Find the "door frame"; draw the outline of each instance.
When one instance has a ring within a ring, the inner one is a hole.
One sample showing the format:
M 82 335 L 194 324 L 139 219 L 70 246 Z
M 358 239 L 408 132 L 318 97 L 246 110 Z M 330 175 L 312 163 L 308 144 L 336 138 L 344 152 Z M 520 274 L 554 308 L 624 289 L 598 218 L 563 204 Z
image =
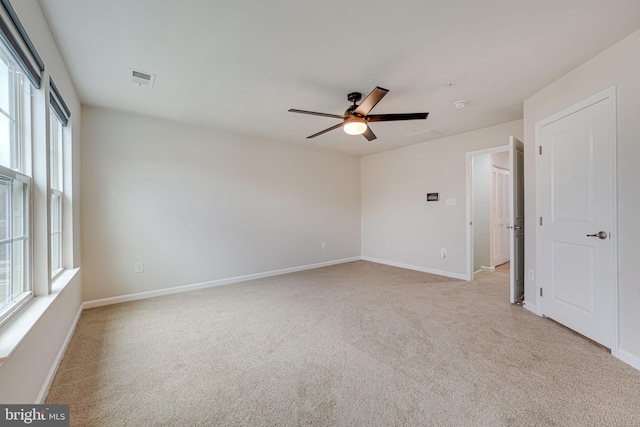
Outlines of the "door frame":
M 473 185 L 472 162 L 473 157 L 477 155 L 490 154 L 500 152 L 509 151 L 509 144 L 479 150 L 471 151 L 465 153 L 466 171 L 466 256 L 467 260 L 466 275 L 466 280 L 472 281 L 474 277 L 474 270 L 473 266 L 474 260 L 474 254 L 473 247 L 474 243 L 473 236 L 473 230 L 474 230 L 472 222 L 473 218 Z
M 509 137 L 510 195 L 510 210 L 509 214 L 510 228 L 509 234 L 510 242 L 510 258 L 512 261 L 510 271 L 510 303 L 518 303 L 525 292 L 525 279 L 524 275 L 526 230 L 526 216 L 524 208 L 525 201 L 524 182 L 525 178 L 524 169 L 525 160 L 524 143 L 519 139 L 513 135 Z M 522 163 L 517 162 L 521 154 L 522 158 Z M 522 247 L 518 246 L 519 240 L 522 240 Z M 519 275 L 522 270 L 522 276 Z M 524 307 L 524 301 L 522 303 Z
M 543 231 L 538 219 L 542 216 L 542 201 L 545 196 L 541 190 L 542 170 L 539 155 L 541 143 L 541 132 L 543 127 L 597 103 L 607 99 L 611 100 L 610 118 L 611 140 L 610 154 L 611 162 L 610 166 L 611 170 L 612 218 L 612 229 L 615 234 L 615 241 L 612 247 L 612 257 L 613 261 L 612 270 L 612 304 L 613 322 L 611 353 L 614 357 L 619 357 L 619 314 L 618 249 L 619 241 L 617 237 L 619 233 L 618 226 L 617 191 L 617 171 L 616 104 L 616 86 L 614 85 L 552 115 L 535 123 L 535 142 L 536 208 L 535 236 L 536 246 L 536 269 L 538 277 L 542 276 L 543 267 L 542 263 L 543 255 L 542 237 Z M 540 290 L 545 285 L 536 280 L 536 314 L 544 317 L 543 298 L 540 294 Z

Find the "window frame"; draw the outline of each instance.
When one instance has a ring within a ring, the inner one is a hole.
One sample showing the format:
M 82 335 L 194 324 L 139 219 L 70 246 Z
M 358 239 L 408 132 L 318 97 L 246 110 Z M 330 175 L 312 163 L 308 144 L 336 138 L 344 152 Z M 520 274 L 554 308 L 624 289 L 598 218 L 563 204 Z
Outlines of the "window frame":
M 64 271 L 64 259 L 63 255 L 64 241 L 63 211 L 64 197 L 64 130 L 65 124 L 59 116 L 52 101 L 49 106 L 49 187 L 49 205 L 50 227 L 49 237 L 50 263 L 50 275 L 53 280 Z M 54 202 L 57 198 L 57 211 L 54 212 Z M 55 236 L 57 236 L 57 246 L 54 251 Z M 53 258 L 56 253 L 57 255 L 56 259 Z M 57 221 L 53 220 L 57 217 Z
M 0 42 L 0 60 L 7 65 L 7 103 L 8 112 L 0 106 L 0 116 L 9 121 L 9 138 L 7 163 L 0 165 L 0 177 L 11 181 L 11 195 L 8 207 L 8 237 L 2 240 L 0 245 L 9 245 L 9 259 L 11 263 L 7 267 L 8 283 L 0 310 L 0 327 L 8 321 L 36 295 L 33 280 L 33 222 L 33 197 L 32 193 L 33 181 L 31 176 L 27 175 L 31 170 L 26 161 L 26 154 L 31 152 L 25 145 L 27 137 L 31 134 L 29 127 L 31 126 L 31 84 L 25 84 L 25 75 L 22 66 L 6 43 Z M 23 228 L 20 238 L 15 236 L 13 227 L 14 215 L 14 201 L 13 194 L 15 181 L 21 182 L 25 185 L 22 214 Z M 15 266 L 14 242 L 23 241 L 22 258 L 22 282 L 20 286 L 23 290 L 15 299 L 13 294 Z
M 51 265 L 51 278 L 54 279 L 64 271 L 63 258 L 63 194 L 60 190 L 50 189 L 50 201 L 51 199 L 50 208 L 51 223 L 50 240 L 50 249 L 51 253 L 50 257 Z M 56 226 L 54 226 L 54 201 L 57 197 L 58 201 L 57 210 L 56 214 L 58 220 Z M 54 265 L 54 236 L 57 235 L 57 261 Z
M 52 104 L 50 104 L 49 113 L 50 120 L 49 125 L 49 159 L 50 175 L 49 188 L 63 192 L 64 192 L 64 129 L 65 126 L 59 117 L 58 117 Z

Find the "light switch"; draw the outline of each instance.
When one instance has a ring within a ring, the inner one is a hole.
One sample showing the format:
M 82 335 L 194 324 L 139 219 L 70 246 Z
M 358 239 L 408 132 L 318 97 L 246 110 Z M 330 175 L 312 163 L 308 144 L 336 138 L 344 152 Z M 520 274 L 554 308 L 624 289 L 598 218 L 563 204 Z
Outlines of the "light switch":
M 144 271 L 144 266 L 143 262 L 135 262 L 134 265 L 134 272 L 137 273 L 143 273 Z

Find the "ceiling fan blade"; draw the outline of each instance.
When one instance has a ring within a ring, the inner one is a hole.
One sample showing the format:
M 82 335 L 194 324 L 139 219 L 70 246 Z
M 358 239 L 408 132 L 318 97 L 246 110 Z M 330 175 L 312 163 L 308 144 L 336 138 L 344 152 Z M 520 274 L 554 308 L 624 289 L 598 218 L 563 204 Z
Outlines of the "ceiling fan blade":
M 334 130 L 343 126 L 343 123 L 340 123 L 336 125 L 319 132 L 307 137 L 307 139 L 310 139 L 321 135 L 330 131 Z
M 426 119 L 429 113 L 402 113 L 398 114 L 388 114 L 370 115 L 366 117 L 367 121 L 372 122 L 390 121 L 413 120 Z
M 365 116 L 369 113 L 380 100 L 387 94 L 389 90 L 380 87 L 376 87 L 361 103 L 355 110 L 355 113 Z
M 366 130 L 362 135 L 369 141 L 371 141 L 377 139 L 376 135 L 374 134 L 370 128 L 368 125 Z
M 287 110 L 290 112 L 305 114 L 318 116 L 334 118 L 343 119 L 344 117 L 345 116 L 340 115 L 324 113 L 308 111 L 304 110 L 292 109 Z

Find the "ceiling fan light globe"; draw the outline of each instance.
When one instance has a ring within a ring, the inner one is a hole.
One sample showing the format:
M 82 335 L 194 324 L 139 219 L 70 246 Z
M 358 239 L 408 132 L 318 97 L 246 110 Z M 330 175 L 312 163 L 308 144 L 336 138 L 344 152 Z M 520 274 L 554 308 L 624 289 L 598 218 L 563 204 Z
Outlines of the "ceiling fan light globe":
M 361 121 L 350 121 L 345 123 L 343 128 L 345 133 L 349 134 L 350 135 L 360 135 L 364 133 L 367 129 L 367 125 L 365 122 Z

